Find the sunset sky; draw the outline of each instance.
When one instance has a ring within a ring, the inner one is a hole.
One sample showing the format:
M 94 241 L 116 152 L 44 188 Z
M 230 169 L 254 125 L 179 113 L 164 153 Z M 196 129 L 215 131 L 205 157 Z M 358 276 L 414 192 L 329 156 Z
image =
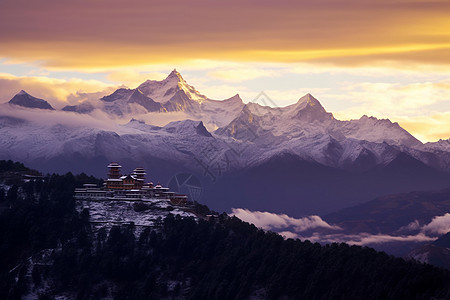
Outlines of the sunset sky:
M 85 100 L 88 93 L 102 91 L 106 93 L 123 84 L 133 88 L 146 79 L 162 79 L 175 67 L 188 82 L 210 98 L 223 99 L 239 93 L 245 102 L 251 101 L 263 90 L 279 107 L 291 104 L 309 91 L 338 119 L 358 118 L 365 114 L 397 122 L 424 142 L 450 138 L 450 1 L 396 0 L 369 0 L 247 1 L 223 1 L 211 0 L 197 1 L 163 0 L 159 1 L 137 0 L 126 1 L 110 0 L 43 0 L 39 1 L 1 0 L 0 5 L 0 102 L 6 102 L 21 89 L 48 100 L 57 107 Z

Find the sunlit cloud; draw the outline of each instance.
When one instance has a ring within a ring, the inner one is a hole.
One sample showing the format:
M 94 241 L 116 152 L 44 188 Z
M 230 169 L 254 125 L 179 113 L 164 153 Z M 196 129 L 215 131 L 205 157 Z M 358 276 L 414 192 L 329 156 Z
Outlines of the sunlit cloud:
M 70 104 L 75 104 L 87 100 L 98 99 L 106 94 L 110 93 L 114 90 L 114 86 L 95 80 L 86 80 L 75 78 L 67 80 L 40 76 L 27 77 L 15 76 L 10 74 L 0 73 L 0 102 L 7 102 L 17 93 L 21 90 L 25 90 L 33 96 L 44 99 L 48 101 L 57 108 Z
M 341 228 L 337 226 L 331 225 L 323 220 L 318 216 L 314 215 L 301 218 L 296 218 L 290 217 L 285 214 L 278 214 L 267 212 L 255 211 L 251 211 L 247 209 L 237 208 L 232 208 L 232 215 L 237 217 L 242 220 L 253 224 L 258 227 L 268 230 L 278 229 L 278 230 L 287 228 L 292 226 L 296 232 L 301 232 L 306 231 L 311 229 L 324 228 L 334 230 L 340 230 Z
M 325 99 L 330 99 L 342 103 L 347 103 L 346 108 L 342 108 L 332 111 L 336 118 L 343 120 L 356 119 L 360 118 L 364 114 L 381 118 L 388 118 L 393 122 L 397 122 L 416 137 L 424 142 L 429 141 L 435 141 L 439 139 L 446 139 L 450 137 L 450 123 L 447 111 L 450 111 L 450 81 L 447 79 L 433 82 L 426 81 L 401 84 L 402 83 L 379 82 L 348 83 L 337 94 L 334 90 L 323 94 Z
M 229 98 L 237 94 L 239 94 L 243 100 L 251 98 L 256 96 L 255 92 L 242 85 L 237 84 L 233 85 L 224 83 L 222 84 L 211 84 L 203 83 L 205 84 L 194 85 L 201 93 L 205 95 L 211 99 L 217 100 L 221 100 Z
M 116 83 L 124 85 L 131 88 L 135 88 L 136 87 L 143 82 L 149 79 L 154 80 L 161 80 L 167 77 L 167 73 L 157 72 L 142 72 L 132 69 L 125 69 L 123 70 L 119 70 L 110 72 L 107 76 L 107 79 Z
M 52 68 L 94 68 L 136 66 L 154 63 L 179 63 L 188 59 L 215 59 L 234 61 L 298 62 L 303 61 L 321 62 L 344 66 L 373 65 L 396 62 L 418 64 L 450 65 L 450 46 L 448 12 L 450 4 L 444 1 L 423 2 L 411 1 L 362 1 L 348 0 L 337 2 L 332 0 L 314 1 L 240 1 L 234 0 L 223 2 L 200 0 L 159 2 L 138 0 L 105 2 L 99 0 L 65 1 L 56 5 L 54 0 L 39 1 L 39 5 L 21 1 L 4 0 L 0 13 L 0 55 L 13 61 L 34 62 Z
M 417 117 L 401 117 L 397 118 L 397 120 L 401 126 L 410 132 L 414 134 L 414 136 L 424 142 L 432 142 L 437 141 L 441 139 L 448 139 L 450 136 L 450 112 L 445 112 L 443 113 L 439 113 L 428 115 L 421 116 Z
M 272 69 L 258 68 L 246 66 L 240 66 L 242 67 L 229 68 L 231 67 L 225 68 L 220 68 L 215 70 L 208 73 L 211 77 L 219 79 L 230 82 L 240 82 L 262 77 L 269 77 L 271 78 L 278 77 L 282 74 L 278 71 Z
M 450 98 L 449 94 L 450 88 L 450 80 L 436 82 L 424 82 L 405 84 L 380 82 L 376 83 L 369 82 L 352 84 L 350 83 L 343 89 L 344 93 L 341 95 L 335 95 L 335 97 L 345 98 L 353 104 L 351 108 L 346 112 L 338 112 L 342 115 L 346 113 L 352 117 L 356 117 L 357 112 L 363 111 L 374 116 L 386 115 L 391 116 L 419 115 L 423 113 L 424 108 L 428 108 L 433 105 L 439 102 L 450 102 Z

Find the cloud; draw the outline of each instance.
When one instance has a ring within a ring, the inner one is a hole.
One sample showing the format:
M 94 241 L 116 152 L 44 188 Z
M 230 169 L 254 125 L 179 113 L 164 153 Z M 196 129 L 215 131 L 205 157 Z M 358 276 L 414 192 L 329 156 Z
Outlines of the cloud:
M 446 139 L 450 138 L 450 112 L 442 112 L 423 116 L 413 117 L 399 117 L 394 119 L 404 128 L 408 131 L 412 133 L 417 138 L 424 142 L 432 141 L 436 141 L 440 139 Z
M 410 243 L 431 242 L 435 240 L 440 236 L 450 231 L 450 213 L 440 216 L 434 217 L 431 222 L 422 226 L 417 220 L 410 223 L 391 234 L 387 233 L 383 233 L 373 234 L 365 232 L 354 234 L 347 234 L 338 225 L 331 225 L 317 216 L 310 216 L 296 219 L 285 214 L 278 214 L 267 212 L 255 211 L 239 208 L 233 208 L 231 214 L 241 219 L 265 230 L 272 230 L 287 238 L 307 240 L 324 244 L 331 243 L 347 243 L 353 245 L 375 245 L 396 242 L 403 243 Z
M 430 223 L 424 226 L 423 225 L 422 231 L 427 233 L 434 234 L 438 234 L 440 235 L 445 234 L 450 231 L 450 213 L 446 213 L 446 214 L 442 216 L 438 216 L 434 217 Z
M 211 99 L 219 100 L 223 99 L 227 99 L 237 94 L 244 100 L 250 97 L 255 97 L 256 93 L 241 85 L 217 84 L 200 83 L 195 85 L 196 89 L 206 96 Z
M 248 0 L 244 1 L 231 0 L 226 2 L 196 0 L 187 2 L 179 0 L 158 2 L 140 0 L 122 1 L 112 0 L 106 5 L 102 0 L 67 0 L 62 3 L 51 0 L 39 0 L 39 5 L 21 0 L 3 0 L 0 15 L 0 55 L 11 60 L 34 62 L 53 68 L 65 68 L 88 69 L 139 65 L 166 62 L 174 63 L 192 59 L 215 59 L 239 61 L 260 61 L 289 62 L 308 61 L 353 66 L 364 64 L 378 65 L 382 62 L 397 62 L 398 67 L 402 68 L 401 63 L 450 64 L 450 47 L 448 11 L 450 4 L 444 1 L 434 1 L 430 3 L 415 1 L 368 1 L 346 0 L 297 1 L 289 0 L 281 2 Z
M 0 104 L 0 117 L 5 116 L 29 121 L 33 128 L 40 128 L 44 127 L 49 128 L 56 125 L 61 125 L 76 128 L 81 128 L 111 131 L 115 132 L 120 135 L 125 134 L 135 134 L 137 130 L 123 126 L 130 121 L 131 116 L 126 116 L 122 118 L 116 117 L 112 117 L 103 111 L 96 109 L 89 114 L 81 114 L 57 110 L 52 111 L 48 110 L 34 109 L 20 107 L 5 103 L 7 104 Z M 134 118 L 156 126 L 164 126 L 171 122 L 188 119 L 184 112 L 171 112 L 166 114 L 148 113 L 135 115 Z
M 263 77 L 277 77 L 281 76 L 281 71 L 277 70 L 265 68 L 251 67 L 242 65 L 238 67 L 234 67 L 218 68 L 215 70 L 208 73 L 209 76 L 229 82 L 241 82 Z
M 352 107 L 346 111 L 340 111 L 341 115 L 347 113 L 354 116 L 354 112 L 366 111 L 367 114 L 375 115 L 406 116 L 420 115 L 424 108 L 429 108 L 438 103 L 443 102 L 450 102 L 450 98 L 449 94 L 450 88 L 450 79 L 434 82 L 418 82 L 403 84 L 398 83 L 382 82 L 347 83 L 342 95 L 334 95 L 337 97 L 344 98 L 348 101 L 352 102 Z
M 15 76 L 10 74 L 0 73 L 0 102 L 7 102 L 17 93 L 21 90 L 25 90 L 33 96 L 47 100 L 56 108 L 60 108 L 66 105 L 79 103 L 88 100 L 98 99 L 101 97 L 114 91 L 115 87 L 97 80 L 69 79 L 67 80 L 41 76 Z
M 291 238 L 292 239 L 298 239 L 299 237 L 300 236 L 296 233 L 288 231 L 282 231 L 277 233 L 281 234 L 280 235 L 287 239 Z
M 148 124 L 159 126 L 164 126 L 171 122 L 184 120 L 189 119 L 193 120 L 196 119 L 182 111 L 176 112 L 170 112 L 164 113 L 152 112 L 148 112 L 141 114 L 133 114 L 133 118 L 144 121 Z M 131 116 L 126 116 L 122 119 L 121 123 L 126 123 L 130 120 Z
M 362 233 L 358 234 L 325 234 L 315 233 L 309 236 L 305 236 L 297 235 L 297 238 L 304 240 L 308 240 L 312 242 L 317 242 L 325 244 L 330 243 L 345 243 L 353 245 L 358 245 L 362 246 L 379 244 L 395 242 L 430 242 L 436 240 L 436 237 L 431 237 L 421 233 L 414 235 L 399 235 L 377 234 Z
M 145 81 L 149 79 L 154 80 L 161 80 L 166 78 L 168 74 L 161 72 L 141 72 L 135 69 L 126 69 L 120 70 L 110 72 L 107 77 L 110 80 L 119 84 L 122 84 L 132 88 L 136 87 Z
M 90 115 L 55 110 L 55 111 L 37 109 L 23 108 L 8 104 L 0 104 L 0 116 L 7 116 L 22 119 L 41 126 L 49 127 L 60 124 L 72 127 L 87 127 L 116 131 L 120 129 L 116 120 L 111 119 L 107 114 L 98 110 L 93 111 Z
M 418 220 L 414 220 L 414 221 L 404 226 L 403 226 L 396 231 L 399 232 L 410 232 L 419 231 L 421 229 L 421 225 L 419 221 Z
M 293 227 L 296 232 L 301 232 L 313 229 L 324 228 L 334 230 L 340 230 L 341 228 L 337 226 L 331 225 L 324 221 L 318 216 L 315 215 L 297 219 L 290 217 L 285 214 L 278 214 L 267 212 L 255 211 L 251 211 L 247 209 L 237 208 L 232 208 L 232 215 L 237 217 L 242 220 L 253 224 L 266 230 L 278 229 Z
M 302 96 L 310 92 L 339 120 L 358 119 L 364 114 L 388 119 L 399 124 L 423 142 L 450 138 L 450 113 L 444 112 L 450 110 L 450 81 L 447 75 L 441 72 L 430 72 L 430 69 L 402 71 L 379 67 L 363 67 L 348 69 L 335 67 L 323 68 L 306 63 L 296 64 L 260 63 L 251 63 L 211 60 L 204 59 L 182 64 L 180 71 L 188 82 L 193 85 L 203 94 L 213 99 L 225 99 L 239 93 L 244 102 L 251 102 L 262 90 L 270 97 L 275 106 L 281 107 L 294 103 Z M 116 68 L 109 74 L 97 75 L 105 76 L 115 84 L 94 80 L 53 78 L 59 74 L 54 72 L 47 76 L 16 76 L 0 72 L 0 102 L 6 102 L 22 89 L 37 97 L 47 99 L 56 109 L 86 101 L 99 104 L 98 99 L 116 90 L 116 83 L 134 87 L 148 79 L 160 79 L 166 77 L 173 66 L 159 64 L 130 68 Z M 259 77 L 258 82 L 232 82 L 207 75 L 219 70 L 225 70 L 233 73 L 247 68 L 256 74 L 261 70 L 262 75 L 276 74 L 276 77 Z
M 404 128 L 422 141 L 434 141 L 440 139 L 446 139 L 450 137 L 450 124 L 449 113 L 444 112 L 450 110 L 450 80 L 444 78 L 443 80 L 419 82 L 401 83 L 381 82 L 343 83 L 344 88 L 333 90 L 329 90 L 322 94 L 326 101 L 334 101 L 338 103 L 345 104 L 346 107 L 337 108 L 333 113 L 335 117 L 342 120 L 354 119 L 358 119 L 364 114 L 381 118 L 388 118 L 393 122 L 397 122 Z

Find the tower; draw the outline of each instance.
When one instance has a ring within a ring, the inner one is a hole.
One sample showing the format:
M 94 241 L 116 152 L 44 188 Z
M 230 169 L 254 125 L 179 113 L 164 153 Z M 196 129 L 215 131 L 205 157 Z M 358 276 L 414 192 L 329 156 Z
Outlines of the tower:
M 141 167 L 136 167 L 138 168 L 135 168 L 132 174 L 132 177 L 136 179 L 136 188 L 142 188 L 142 187 L 144 184 L 145 177 L 146 173 L 145 174 L 145 169 Z
M 140 167 L 136 168 L 135 168 L 132 174 L 137 180 L 145 180 L 145 177 L 146 173 L 144 168 Z
M 117 163 L 113 162 L 107 166 L 109 169 L 108 175 L 108 179 L 119 179 L 120 177 L 120 169 L 122 166 Z

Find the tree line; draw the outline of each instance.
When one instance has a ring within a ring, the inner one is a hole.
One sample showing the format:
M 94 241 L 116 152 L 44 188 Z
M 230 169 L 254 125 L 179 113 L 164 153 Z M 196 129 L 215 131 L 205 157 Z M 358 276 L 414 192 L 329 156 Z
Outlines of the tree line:
M 342 244 L 321 245 L 307 241 L 284 239 L 274 232 L 266 232 L 236 218 L 223 214 L 209 220 L 188 218 L 170 215 L 154 227 L 138 228 L 130 224 L 94 231 L 89 222 L 89 210 L 77 212 L 72 194 L 75 187 L 87 182 L 102 182 L 97 179 L 83 175 L 75 176 L 69 173 L 64 175 L 47 175 L 41 180 L 18 184 L 0 193 L 0 299 L 19 299 L 31 288 L 25 279 L 26 259 L 41 250 L 59 248 L 52 256 L 53 264 L 33 268 L 32 280 L 35 287 L 50 283 L 52 287 L 40 295 L 40 299 L 52 299 L 54 295 L 71 294 L 78 299 L 94 299 L 111 296 L 116 299 L 246 299 L 253 295 L 268 299 L 414 299 L 450 299 L 450 276 L 448 271 L 425 264 L 403 260 L 369 248 Z M 209 211 L 205 206 L 198 206 L 204 213 Z M 10 272 L 15 266 L 20 266 L 15 272 Z

